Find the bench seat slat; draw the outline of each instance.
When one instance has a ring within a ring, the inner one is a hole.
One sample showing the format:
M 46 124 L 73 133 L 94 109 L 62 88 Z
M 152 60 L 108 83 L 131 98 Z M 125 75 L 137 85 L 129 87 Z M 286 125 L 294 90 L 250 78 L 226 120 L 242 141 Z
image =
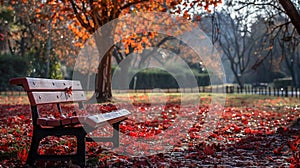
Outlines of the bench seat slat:
M 115 118 L 108 120 L 99 122 L 95 122 L 87 118 L 84 122 L 86 124 L 94 128 L 98 128 L 104 126 L 108 124 L 112 125 L 113 124 L 126 120 L 128 118 L 125 116 L 121 117 Z
M 37 125 L 44 126 L 56 127 L 67 126 L 71 126 L 79 124 L 86 124 L 90 126 L 95 128 L 103 126 L 107 124 L 109 124 L 111 125 L 122 121 L 127 119 L 126 115 L 121 117 L 109 119 L 105 121 L 100 121 L 96 122 L 92 120 L 87 117 L 77 117 L 61 119 L 42 118 L 38 118 L 37 121 Z
M 61 126 L 61 124 L 60 120 L 56 119 L 42 118 L 38 118 L 37 121 L 37 125 L 46 126 L 52 126 L 54 127 Z
M 85 123 L 85 118 L 87 117 L 81 116 L 83 117 L 79 116 L 73 116 L 71 117 L 59 119 L 43 118 L 38 118 L 37 121 L 37 125 L 44 126 L 58 127 L 61 126 L 68 126 L 72 125 L 81 124 Z
M 84 91 L 72 91 L 72 94 L 66 93 L 65 91 L 61 91 L 59 92 L 28 92 L 29 102 L 30 100 L 31 105 L 36 105 L 45 104 L 58 103 L 73 102 L 86 101 L 86 97 L 85 96 Z
M 39 78 L 31 78 L 28 77 L 24 78 L 14 78 L 10 80 L 10 84 L 15 85 L 21 85 L 23 86 L 25 91 L 62 91 L 66 89 L 67 88 L 72 87 L 72 90 L 82 90 L 82 87 L 80 81 L 72 80 L 58 80 Z
M 131 114 L 128 110 L 124 109 L 122 109 L 120 110 L 107 113 L 100 114 L 89 116 L 86 119 L 86 123 L 91 126 L 94 127 L 99 127 L 105 124 L 106 123 L 112 124 L 123 121 L 123 120 L 127 119 L 127 116 Z

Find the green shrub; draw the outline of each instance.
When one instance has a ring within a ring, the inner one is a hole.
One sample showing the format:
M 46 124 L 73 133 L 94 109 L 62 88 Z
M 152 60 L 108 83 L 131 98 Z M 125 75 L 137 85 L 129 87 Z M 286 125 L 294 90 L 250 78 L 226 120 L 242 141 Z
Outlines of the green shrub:
M 59 60 L 56 57 L 50 60 L 50 68 L 49 77 L 52 79 L 63 79 L 63 76 L 61 68 L 61 64 Z
M 195 79 L 196 83 L 197 81 L 198 86 L 205 86 L 210 85 L 210 79 L 207 73 L 196 73 L 194 72 L 192 73 L 188 71 L 178 71 L 174 74 L 173 75 L 170 73 L 166 71 L 158 69 L 147 69 L 142 71 L 133 70 L 129 70 L 129 72 L 128 73 L 124 72 L 124 74 L 128 74 L 128 76 L 132 76 L 133 77 L 129 83 L 129 89 L 134 89 L 134 81 L 135 83 L 135 89 L 150 89 L 159 88 L 163 89 L 172 88 L 176 88 L 187 87 L 185 88 L 196 87 L 191 83 L 193 82 L 188 83 L 190 79 Z M 119 88 L 118 83 L 113 83 L 113 89 L 121 89 L 123 88 Z M 180 82 L 179 84 L 178 81 L 185 82 L 185 86 L 180 86 Z M 116 68 L 113 68 L 113 72 L 116 71 Z
M 276 79 L 273 81 L 274 85 L 274 87 L 279 88 L 288 87 L 286 86 L 291 86 L 292 84 L 292 78 L 290 77 L 286 78 L 282 78 Z

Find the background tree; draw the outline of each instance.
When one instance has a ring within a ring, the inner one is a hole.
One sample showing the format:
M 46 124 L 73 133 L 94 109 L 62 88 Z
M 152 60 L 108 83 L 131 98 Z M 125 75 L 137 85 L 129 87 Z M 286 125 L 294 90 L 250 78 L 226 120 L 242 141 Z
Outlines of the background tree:
M 286 66 L 288 70 L 288 74 L 292 77 L 292 85 L 295 87 L 299 87 L 300 85 L 300 76 L 299 72 L 300 70 L 297 64 L 299 65 L 300 54 L 299 51 L 300 43 L 300 39 L 296 38 L 293 34 L 295 33 L 291 27 L 291 26 L 286 25 L 288 26 L 282 28 L 285 30 L 280 31 L 280 32 L 277 38 L 277 41 L 280 47 L 281 51 L 281 58 L 284 60 L 285 68 Z
M 218 50 L 220 50 L 223 54 L 223 64 L 228 66 L 230 70 L 226 72 L 227 80 L 231 81 L 235 81 L 243 89 L 245 82 L 245 77 L 250 74 L 251 70 L 251 63 L 253 64 L 254 56 L 253 58 L 254 52 L 257 46 L 256 40 L 253 35 L 255 32 L 251 32 L 249 22 L 248 24 L 243 15 L 239 15 L 238 13 L 232 14 L 231 8 L 225 8 L 225 6 L 222 10 L 216 11 L 211 14 L 204 14 L 200 22 L 200 26 L 210 37 L 215 44 Z M 231 79 L 231 73 L 234 79 Z
M 251 33 L 249 29 L 250 28 L 248 24 L 243 22 L 246 20 L 241 16 L 237 14 L 236 16 L 230 16 L 230 12 L 224 10 L 224 11 L 215 14 L 219 24 L 219 36 L 218 43 L 222 49 L 223 53 L 227 58 L 229 60 L 231 69 L 239 86 L 242 88 L 244 87 L 245 79 L 245 75 L 250 72 L 250 62 L 254 52 L 255 51 L 256 39 L 253 38 Z
M 256 46 L 255 51 L 253 55 L 254 65 L 252 62 L 251 67 L 251 68 L 254 74 L 254 81 L 259 82 L 270 83 L 274 81 L 272 80 L 279 78 L 286 77 L 286 74 L 282 63 L 281 48 L 279 44 L 280 39 L 272 36 L 275 35 L 269 31 L 272 31 L 269 27 L 268 22 L 263 19 L 265 18 L 262 18 L 258 17 L 256 21 L 251 25 L 251 31 L 255 32 L 256 33 L 252 33 L 253 38 L 256 39 Z M 256 63 L 261 62 L 260 65 Z M 278 40 L 273 40 L 276 39 Z
M 2 2 L 4 6 L 12 10 L 14 27 L 11 32 L 8 41 L 11 54 L 18 56 L 24 59 L 29 67 L 29 71 L 27 75 L 37 77 L 50 77 L 61 78 L 60 74 L 61 60 L 71 65 L 73 62 L 72 55 L 75 59 L 76 49 L 73 44 L 74 36 L 72 32 L 68 31 L 67 26 L 68 22 L 69 22 L 63 12 L 57 13 L 57 10 L 62 9 L 62 6 L 53 6 L 52 4 L 48 4 L 44 1 L 35 0 L 31 1 L 17 1 L 14 0 Z M 57 76 L 53 75 L 57 73 Z
M 291 26 L 295 33 L 293 35 L 294 37 L 299 38 L 300 26 L 299 22 L 300 18 L 299 10 L 300 8 L 300 0 L 278 0 L 274 1 L 268 0 L 256 0 L 246 1 L 230 0 L 226 1 L 226 5 L 231 6 L 237 11 L 247 11 L 251 13 L 250 17 L 255 18 L 259 17 L 264 19 L 268 24 L 269 32 L 269 36 L 274 38 L 268 38 L 272 43 L 269 44 L 273 44 L 275 39 L 278 35 L 277 34 L 284 30 L 286 26 Z M 266 55 L 261 59 L 257 60 L 256 64 L 252 67 L 255 68 L 261 64 L 264 60 L 264 59 L 272 55 Z M 285 21 L 283 22 L 282 18 L 285 18 Z
M 6 6 L 0 6 L 0 53 L 9 53 L 10 45 L 9 41 L 9 37 L 12 32 L 15 27 L 16 29 L 14 22 L 13 10 L 10 8 Z

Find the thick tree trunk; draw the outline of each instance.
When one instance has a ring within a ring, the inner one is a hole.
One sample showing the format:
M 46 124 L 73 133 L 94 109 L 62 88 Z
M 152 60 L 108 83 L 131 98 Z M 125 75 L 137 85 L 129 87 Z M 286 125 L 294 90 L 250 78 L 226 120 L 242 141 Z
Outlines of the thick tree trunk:
M 279 2 L 282 6 L 284 9 L 286 13 L 289 17 L 290 18 L 292 23 L 295 27 L 299 35 L 300 35 L 300 15 L 293 3 L 292 4 L 291 0 L 279 0 Z
M 112 69 L 112 62 L 113 51 L 115 47 L 114 45 L 113 38 L 114 25 L 109 26 L 111 27 L 105 27 L 96 31 L 94 37 L 96 44 L 99 56 L 99 63 L 98 70 L 95 81 L 95 94 L 92 99 L 96 99 L 97 103 L 110 102 L 112 99 L 112 77 L 111 73 Z
M 111 70 L 111 64 L 112 52 L 113 46 L 104 56 L 101 60 L 99 65 L 97 74 L 96 79 L 96 87 L 95 91 L 96 95 L 96 99 L 98 103 L 106 102 L 110 102 L 112 99 L 112 93 Z

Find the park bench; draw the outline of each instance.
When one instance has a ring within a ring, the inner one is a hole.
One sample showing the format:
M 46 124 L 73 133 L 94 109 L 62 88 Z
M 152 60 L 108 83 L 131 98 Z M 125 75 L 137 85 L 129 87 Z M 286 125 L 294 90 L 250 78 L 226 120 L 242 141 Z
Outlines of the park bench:
M 83 167 L 85 166 L 85 143 L 94 141 L 99 142 L 112 142 L 115 148 L 119 146 L 119 123 L 127 119 L 130 112 L 125 109 L 118 110 L 106 113 L 102 113 L 93 115 L 80 116 L 75 114 L 69 117 L 64 116 L 62 111 L 61 104 L 70 103 L 78 103 L 80 108 L 84 108 L 83 102 L 86 101 L 86 97 L 81 85 L 80 81 L 70 80 L 58 80 L 38 78 L 31 78 L 25 77 L 23 78 L 15 78 L 10 80 L 10 84 L 22 86 L 27 93 L 31 107 L 33 130 L 31 144 L 26 163 L 30 165 L 34 165 L 35 161 L 39 160 L 58 161 L 64 161 L 71 160 L 73 163 Z M 48 136 L 64 136 L 69 135 L 76 137 L 77 144 L 77 149 L 75 154 L 63 155 L 46 155 L 38 153 L 39 142 L 44 138 Z M 38 106 L 47 104 L 54 104 L 62 117 L 60 118 L 48 118 L 41 116 Z M 111 124 L 114 129 L 111 137 L 92 137 L 86 135 L 89 133 L 107 124 Z

